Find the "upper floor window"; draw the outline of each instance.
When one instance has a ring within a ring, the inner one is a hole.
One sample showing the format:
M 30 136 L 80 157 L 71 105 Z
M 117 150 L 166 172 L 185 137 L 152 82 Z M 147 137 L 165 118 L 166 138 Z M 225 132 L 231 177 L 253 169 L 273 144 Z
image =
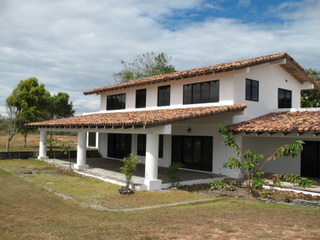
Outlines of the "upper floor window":
M 158 87 L 158 99 L 157 106 L 169 106 L 170 104 L 170 85 L 165 85 L 167 86 L 162 86 Z
M 255 101 L 259 101 L 259 82 L 255 80 L 250 79 L 246 79 L 246 100 Z
M 278 108 L 291 108 L 292 106 L 292 91 L 284 89 L 279 88 L 278 91 Z
M 138 89 L 140 90 L 136 90 L 136 108 L 145 108 L 146 106 L 146 89 Z
M 219 102 L 219 80 L 215 80 L 213 81 L 203 82 L 191 84 L 187 84 L 183 86 L 183 104 L 193 104 L 200 103 L 215 102 Z
M 107 110 L 114 110 L 121 109 L 125 109 L 126 94 L 125 93 L 121 94 L 111 95 L 107 96 Z

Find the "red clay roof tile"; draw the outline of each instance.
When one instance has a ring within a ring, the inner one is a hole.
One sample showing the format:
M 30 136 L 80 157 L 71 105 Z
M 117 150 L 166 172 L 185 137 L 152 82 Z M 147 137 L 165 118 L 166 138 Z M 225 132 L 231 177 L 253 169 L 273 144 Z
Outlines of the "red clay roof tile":
M 223 113 L 244 110 L 247 106 L 244 104 L 237 104 L 233 105 L 218 106 L 204 107 L 183 108 L 173 109 L 151 110 L 141 111 L 119 112 L 102 113 L 87 115 L 73 117 L 54 120 L 45 121 L 26 124 L 29 127 L 46 127 L 50 128 L 59 127 L 115 127 L 129 127 L 134 126 L 145 127 L 149 127 L 169 124 L 177 121 L 186 120 L 202 117 L 215 115 Z
M 280 112 L 270 113 L 256 118 L 251 120 L 242 122 L 228 126 L 228 130 L 235 132 L 256 133 L 271 132 L 269 133 L 276 132 L 289 133 L 293 132 L 302 133 L 310 132 L 315 133 L 320 133 L 320 110 L 318 111 L 308 111 L 286 112 Z
M 218 72 L 235 70 L 240 69 L 247 67 L 265 63 L 285 58 L 287 61 L 287 63 L 281 66 L 287 71 L 301 81 L 309 81 L 316 85 L 317 88 L 320 89 L 320 85 L 308 74 L 304 70 L 296 61 L 286 53 L 279 53 L 277 54 L 268 55 L 255 58 L 218 64 L 210 66 L 199 68 L 181 71 L 176 72 L 167 74 L 159 75 L 146 78 L 138 79 L 113 85 L 103 87 L 90 90 L 84 92 L 85 95 L 96 94 L 100 94 L 104 92 L 127 88 L 132 87 L 143 86 L 163 82 L 171 81 L 201 75 L 214 73 Z

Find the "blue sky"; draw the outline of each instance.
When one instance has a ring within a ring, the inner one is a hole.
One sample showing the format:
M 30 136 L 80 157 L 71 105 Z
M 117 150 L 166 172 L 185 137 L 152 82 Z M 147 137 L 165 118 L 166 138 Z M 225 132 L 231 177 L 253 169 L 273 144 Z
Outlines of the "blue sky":
M 126 0 L 122 1 L 114 0 L 101 1 L 97 0 L 0 0 L 0 82 L 1 86 L 0 97 L 0 114 L 5 114 L 5 100 L 20 81 L 32 77 L 37 77 L 40 83 L 45 84 L 47 90 L 53 94 L 64 92 L 69 94 L 77 114 L 99 110 L 99 96 L 83 96 L 84 91 L 114 83 L 112 74 L 121 70 L 121 59 L 131 63 L 137 55 L 152 51 L 158 53 L 163 52 L 172 57 L 172 64 L 179 70 L 194 68 L 286 51 L 305 68 L 313 68 L 320 69 L 320 50 L 319 46 L 320 32 L 320 0 L 314 0 L 197 0 Z

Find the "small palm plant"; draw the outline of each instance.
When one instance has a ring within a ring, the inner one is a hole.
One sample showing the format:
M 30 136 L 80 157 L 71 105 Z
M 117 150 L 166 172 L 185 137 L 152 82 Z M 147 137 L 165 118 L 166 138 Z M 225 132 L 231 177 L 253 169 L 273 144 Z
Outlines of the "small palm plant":
M 119 192 L 125 194 L 130 194 L 134 192 L 129 188 L 133 175 L 133 174 L 136 169 L 137 165 L 139 162 L 138 157 L 131 154 L 128 156 L 124 157 L 121 161 L 123 162 L 123 166 L 121 167 L 120 168 L 121 174 L 122 172 L 125 176 L 126 180 L 126 186 L 119 189 Z

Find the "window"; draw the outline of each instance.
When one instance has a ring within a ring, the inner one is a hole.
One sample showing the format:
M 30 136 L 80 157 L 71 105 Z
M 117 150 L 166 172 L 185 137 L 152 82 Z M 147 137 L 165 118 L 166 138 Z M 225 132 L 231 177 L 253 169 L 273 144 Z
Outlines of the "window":
M 255 80 L 250 79 L 246 79 L 246 100 L 255 101 L 259 102 L 259 82 Z
M 158 87 L 158 104 L 156 105 L 161 106 L 169 106 L 170 104 L 170 85 L 166 85 L 168 86 L 164 86 Z
M 136 90 L 136 108 L 145 108 L 146 106 L 146 89 L 138 89 L 140 90 Z
M 137 137 L 137 155 L 144 156 L 146 155 L 146 135 L 144 134 L 138 134 Z
M 132 142 L 132 138 L 131 134 L 115 134 L 109 133 L 108 136 L 108 157 L 122 159 L 127 156 L 132 152 L 131 147 Z
M 292 104 L 292 91 L 284 89 L 279 88 L 278 91 L 278 108 L 291 108 Z
M 96 133 L 94 132 L 89 132 L 88 137 L 88 146 L 91 147 L 96 147 Z
M 218 102 L 219 100 L 219 80 L 213 80 L 215 81 L 204 82 L 191 84 L 187 84 L 183 86 L 183 104 L 194 104 L 199 103 Z
M 125 109 L 126 94 L 117 94 L 115 95 L 111 95 L 107 96 L 107 110 L 114 110 L 121 109 Z
M 164 136 L 163 135 L 159 135 L 159 145 L 158 158 L 163 158 L 163 146 Z
M 178 162 L 183 164 L 185 168 L 197 170 L 208 171 L 212 172 L 212 164 L 213 142 L 213 138 L 204 136 L 172 136 L 172 162 Z

